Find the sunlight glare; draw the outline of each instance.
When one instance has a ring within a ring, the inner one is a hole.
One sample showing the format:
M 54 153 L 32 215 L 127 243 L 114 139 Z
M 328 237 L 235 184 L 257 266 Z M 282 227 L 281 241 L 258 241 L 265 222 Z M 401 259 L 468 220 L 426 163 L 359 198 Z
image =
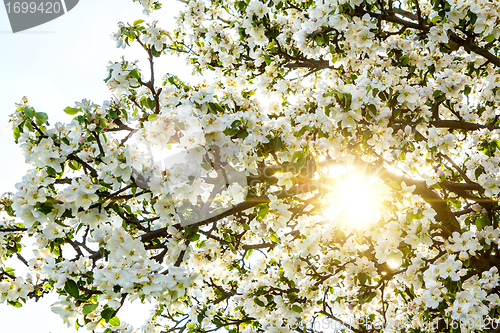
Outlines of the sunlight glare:
M 388 260 L 387 263 L 390 268 L 395 269 L 399 268 L 401 265 L 401 260 L 397 260 L 391 259 L 393 260 Z
M 325 216 L 330 219 L 335 221 L 340 224 L 349 228 L 360 229 L 367 229 L 371 224 L 375 223 L 380 219 L 383 207 L 383 203 L 387 197 L 387 192 L 386 187 L 379 178 L 372 177 L 368 177 L 360 175 L 346 175 L 346 178 L 334 184 L 331 189 L 326 201 L 328 206 L 325 210 Z

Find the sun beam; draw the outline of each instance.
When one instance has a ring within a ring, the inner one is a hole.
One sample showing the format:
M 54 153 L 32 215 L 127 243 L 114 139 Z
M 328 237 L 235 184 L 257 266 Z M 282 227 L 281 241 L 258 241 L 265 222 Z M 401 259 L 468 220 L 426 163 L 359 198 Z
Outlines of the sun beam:
M 387 198 L 387 192 L 386 187 L 381 180 L 375 177 L 370 177 L 354 174 L 345 175 L 347 176 L 340 181 L 335 183 L 331 188 L 331 192 L 327 194 L 325 202 L 326 206 L 325 213 L 325 217 L 348 228 L 363 230 L 368 228 L 371 224 L 375 223 L 380 219 L 383 208 L 383 203 Z

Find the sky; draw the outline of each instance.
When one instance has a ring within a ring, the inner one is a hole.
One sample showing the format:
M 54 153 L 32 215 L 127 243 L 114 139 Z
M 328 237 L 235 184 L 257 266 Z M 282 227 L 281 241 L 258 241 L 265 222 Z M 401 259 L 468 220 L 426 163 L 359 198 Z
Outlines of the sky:
M 142 6 L 129 0 L 81 0 L 75 8 L 59 18 L 28 30 L 14 34 L 11 30 L 5 8 L 0 5 L 0 150 L 2 154 L 0 166 L 0 193 L 15 191 L 15 185 L 29 168 L 25 163 L 19 147 L 15 145 L 8 120 L 10 115 L 15 111 L 15 103 L 19 103 L 24 95 L 38 112 L 47 112 L 51 126 L 58 121 L 63 122 L 71 119 L 62 110 L 68 106 L 74 106 L 75 102 L 87 98 L 98 105 L 112 96 L 103 80 L 107 76 L 106 67 L 110 60 L 118 61 L 123 54 L 127 60 L 139 60 L 139 66 L 143 68 L 147 60 L 145 52 L 137 48 L 119 49 L 109 35 L 118 30 L 117 22 L 132 22 L 141 18 L 147 21 L 158 20 L 161 27 L 168 28 L 172 27 L 176 13 L 182 8 L 182 4 L 174 0 L 170 0 L 164 8 L 148 17 L 142 13 Z M 67 328 L 60 318 L 49 309 L 57 297 L 50 297 L 37 303 L 31 302 L 19 309 L 0 303 L 0 323 L 4 332 L 72 333 L 77 331 L 73 328 Z M 157 80 L 166 72 L 188 79 L 191 75 L 183 59 L 175 56 L 166 56 L 157 60 Z M 146 306 L 127 305 L 119 312 L 119 316 L 138 328 L 147 317 L 149 312 Z

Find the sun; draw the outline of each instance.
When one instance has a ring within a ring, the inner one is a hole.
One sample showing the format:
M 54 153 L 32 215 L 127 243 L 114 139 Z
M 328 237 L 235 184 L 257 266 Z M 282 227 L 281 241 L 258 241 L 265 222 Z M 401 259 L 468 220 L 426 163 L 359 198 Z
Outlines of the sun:
M 336 182 L 330 187 L 330 191 L 325 197 L 325 209 L 324 213 L 325 217 L 347 228 L 360 229 L 366 229 L 380 219 L 384 208 L 383 205 L 388 196 L 387 188 L 379 178 L 357 174 L 346 174 L 342 179 Z

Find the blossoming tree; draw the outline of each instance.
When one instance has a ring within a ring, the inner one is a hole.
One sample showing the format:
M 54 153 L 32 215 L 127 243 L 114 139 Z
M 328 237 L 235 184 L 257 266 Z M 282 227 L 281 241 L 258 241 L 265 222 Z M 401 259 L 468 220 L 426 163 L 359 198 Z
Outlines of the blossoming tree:
M 122 23 L 114 36 L 119 46 L 143 48 L 150 65 L 142 69 L 133 61 L 124 59 L 109 65 L 106 81 L 114 96 L 101 106 L 85 100 L 64 110 L 75 118 L 68 124 L 48 125 L 47 117 L 23 100 L 11 118 L 14 136 L 33 168 L 17 186 L 17 193 L 2 196 L 0 230 L 0 301 L 16 306 L 51 292 L 61 297 L 52 307 L 69 324 L 101 332 L 132 332 L 119 310 L 126 300 L 150 302 L 156 306 L 140 332 L 320 332 L 327 326 L 357 332 L 495 332 L 500 309 L 498 266 L 500 171 L 500 3 L 486 0 L 346 0 L 330 1 L 272 0 L 186 0 L 175 31 L 164 31 L 157 22 Z M 155 62 L 167 53 L 184 54 L 193 71 L 216 78 L 194 86 L 174 76 L 155 73 Z M 171 153 L 172 163 L 155 163 L 150 154 L 160 148 Z M 24 277 L 8 266 L 16 258 L 30 270 Z M 35 239 L 34 256 L 21 251 L 27 237 Z M 161 8 L 159 1 L 139 0 L 146 12 Z

